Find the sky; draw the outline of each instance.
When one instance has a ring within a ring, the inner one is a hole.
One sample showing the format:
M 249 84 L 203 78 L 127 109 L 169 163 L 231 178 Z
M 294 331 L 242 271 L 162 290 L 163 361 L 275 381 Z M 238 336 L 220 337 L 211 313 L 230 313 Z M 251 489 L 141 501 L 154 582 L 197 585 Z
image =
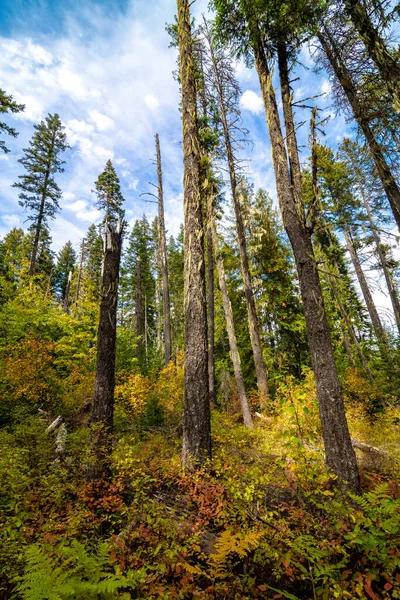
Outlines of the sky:
M 169 47 L 170 40 L 164 26 L 173 22 L 176 11 L 175 0 L 68 0 L 1 0 L 0 5 L 0 86 L 17 101 L 26 105 L 25 111 L 16 115 L 6 115 L 5 120 L 19 132 L 18 139 L 6 138 L 10 154 L 0 154 L 0 238 L 15 226 L 27 227 L 26 214 L 18 203 L 18 189 L 10 187 L 24 171 L 18 162 L 34 131 L 33 126 L 50 113 L 59 113 L 71 148 L 64 153 L 65 171 L 56 178 L 63 192 L 61 211 L 50 224 L 53 241 L 52 247 L 57 252 L 68 239 L 77 249 L 89 226 L 101 218 L 94 206 L 94 182 L 111 158 L 121 182 L 127 220 L 131 224 L 145 213 L 150 220 L 156 213 L 156 206 L 140 194 L 153 191 L 151 184 L 156 183 L 154 135 L 159 133 L 163 164 L 166 224 L 169 234 L 176 235 L 183 218 L 181 127 L 179 108 L 179 86 L 173 75 L 177 68 L 177 50 Z M 236 65 L 236 73 L 241 89 L 240 103 L 244 127 L 248 129 L 251 142 L 243 150 L 249 177 L 256 187 L 264 187 L 276 198 L 267 127 L 256 72 L 240 62 Z M 298 69 L 299 80 L 295 85 L 295 99 L 300 100 L 311 95 L 326 94 L 317 99 L 325 117 L 330 115 L 324 140 L 333 147 L 352 131 L 342 115 L 335 115 L 329 100 L 330 81 L 326 73 L 315 74 L 309 48 L 304 48 L 300 57 L 302 65 Z M 307 153 L 309 112 L 297 115 L 298 120 L 307 122 L 298 132 L 304 160 Z M 208 0 L 197 0 L 190 7 L 197 22 L 207 10 Z M 386 299 L 381 297 L 381 305 L 387 305 Z

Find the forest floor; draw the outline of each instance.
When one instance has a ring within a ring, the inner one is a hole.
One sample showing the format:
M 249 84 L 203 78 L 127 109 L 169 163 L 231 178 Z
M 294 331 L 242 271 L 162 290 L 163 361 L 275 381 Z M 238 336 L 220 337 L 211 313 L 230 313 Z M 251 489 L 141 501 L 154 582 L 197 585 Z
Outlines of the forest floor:
M 82 419 L 78 424 L 72 414 L 65 418 L 67 435 L 63 452 L 54 452 L 62 437 L 59 427 L 49 433 L 45 431 L 54 416 L 31 417 L 1 431 L 0 475 L 3 485 L 0 518 L 1 598 L 40 600 L 102 598 L 173 599 L 267 599 L 400 598 L 400 410 L 392 406 L 372 417 L 359 403 L 347 404 L 350 433 L 357 442 L 363 495 L 357 496 L 340 491 L 332 475 L 325 469 L 314 386 L 310 376 L 301 384 L 287 384 L 274 408 L 257 419 L 256 427 L 248 430 L 240 422 L 240 415 L 212 410 L 213 460 L 200 471 L 182 473 L 180 459 L 181 443 L 180 416 L 175 407 L 180 385 L 169 372 L 160 384 L 167 392 L 160 404 L 148 402 L 146 420 L 127 419 L 127 406 L 117 392 L 115 441 L 111 476 L 95 485 L 86 483 L 84 467 L 87 461 L 88 430 Z M 135 409 L 146 404 L 143 399 L 149 393 L 136 376 L 137 391 Z

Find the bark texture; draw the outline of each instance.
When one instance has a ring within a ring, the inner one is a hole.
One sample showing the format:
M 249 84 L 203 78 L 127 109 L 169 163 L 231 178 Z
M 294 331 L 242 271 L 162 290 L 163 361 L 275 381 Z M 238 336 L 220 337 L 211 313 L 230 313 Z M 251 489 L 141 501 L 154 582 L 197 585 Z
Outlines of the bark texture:
M 91 418 L 92 428 L 91 444 L 92 454 L 92 461 L 89 467 L 87 476 L 89 480 L 94 480 L 99 478 L 103 472 L 108 470 L 111 447 L 111 435 L 113 428 L 114 391 L 115 383 L 116 331 L 119 271 L 122 242 L 122 230 L 113 231 L 107 228 L 105 234 L 103 271 L 102 276 L 100 310 L 97 337 L 97 355 L 95 383 Z
M 251 2 L 246 2 L 246 10 L 253 50 L 267 117 L 278 196 L 284 225 L 292 246 L 297 267 L 306 321 L 308 338 L 316 384 L 327 464 L 352 490 L 359 491 L 359 477 L 357 464 L 348 429 L 342 393 L 336 369 L 328 325 L 325 312 L 320 282 L 309 231 L 299 213 L 289 173 L 287 155 L 278 112 L 275 94 L 272 84 L 272 76 L 268 66 L 258 24 L 252 14 Z M 288 99 L 283 97 L 287 111 L 293 108 L 287 105 Z
M 172 345 L 171 322 L 169 284 L 167 256 L 166 237 L 164 211 L 163 181 L 162 170 L 161 153 L 158 133 L 155 137 L 156 145 L 157 173 L 158 181 L 158 215 L 159 237 L 159 246 L 162 275 L 162 288 L 164 327 L 164 349 L 165 365 L 167 366 L 172 357 Z
M 328 30 L 325 27 L 325 33 L 319 32 L 317 36 L 337 78 L 342 87 L 356 119 L 365 137 L 380 179 L 390 205 L 399 230 L 400 230 L 400 190 L 388 164 L 385 159 L 382 149 L 373 132 L 370 126 L 368 117 L 364 110 L 350 75 Z
M 223 258 L 220 250 L 218 237 L 214 220 L 211 221 L 211 234 L 215 253 L 219 284 L 221 292 L 229 343 L 231 358 L 234 370 L 235 379 L 239 397 L 244 425 L 248 427 L 253 427 L 253 421 L 249 406 L 244 384 L 240 358 L 234 326 L 234 322 L 232 308 L 228 293 Z
M 185 467 L 194 467 L 201 464 L 211 456 L 210 410 L 209 393 L 207 324 L 205 274 L 204 233 L 201 197 L 200 162 L 200 148 L 198 128 L 195 71 L 190 22 L 189 0 L 177 0 L 178 18 L 178 34 L 180 57 L 180 76 L 182 95 L 182 114 L 184 169 L 184 300 L 185 326 L 184 400 L 182 461 Z

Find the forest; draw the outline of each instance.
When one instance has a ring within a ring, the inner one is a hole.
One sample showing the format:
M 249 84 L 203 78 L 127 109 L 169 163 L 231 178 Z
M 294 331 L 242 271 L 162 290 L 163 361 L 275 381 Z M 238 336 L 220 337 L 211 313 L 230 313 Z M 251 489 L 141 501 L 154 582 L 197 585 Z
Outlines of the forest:
M 399 4 L 385 0 L 211 0 L 207 13 L 193 17 L 195 2 L 177 0 L 166 28 L 178 62 L 172 77 L 180 97 L 182 163 L 173 177 L 183 182 L 183 221 L 177 234 L 170 235 L 165 210 L 165 138 L 153 130 L 152 183 L 139 194 L 157 211 L 129 222 L 118 163 L 108 158 L 91 187 L 97 215 L 78 245 L 68 240 L 57 253 L 52 248 L 52 228 L 64 204 L 61 174 L 68 163 L 71 144 L 62 114 L 52 113 L 34 123 L 28 145 L 16 157 L 19 174 L 12 187 L 27 226 L 10 228 L 0 241 L 0 598 L 20 600 L 194 599 L 382 600 L 400 597 L 400 93 Z M 256 186 L 245 150 L 256 133 L 243 124 L 238 64 L 256 74 L 266 122 L 274 179 L 270 189 Z M 1 82 L 0 154 L 11 157 L 25 107 Z M 321 93 L 303 97 L 301 62 L 306 47 L 313 72 L 329 76 L 329 111 L 321 107 Z M 331 112 L 345 116 L 347 133 L 334 144 L 326 133 Z

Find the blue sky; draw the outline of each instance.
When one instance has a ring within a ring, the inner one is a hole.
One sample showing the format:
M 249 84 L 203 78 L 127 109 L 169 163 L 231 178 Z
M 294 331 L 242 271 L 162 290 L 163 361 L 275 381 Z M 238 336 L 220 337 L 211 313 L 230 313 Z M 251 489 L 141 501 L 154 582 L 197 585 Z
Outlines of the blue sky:
M 182 163 L 178 84 L 171 73 L 176 69 L 176 51 L 170 48 L 165 23 L 174 21 L 175 1 L 120 0 L 111 2 L 89 2 L 85 0 L 3 0 L 0 4 L 0 85 L 17 100 L 26 104 L 24 113 L 6 118 L 20 133 L 16 140 L 8 139 L 11 154 L 0 156 L 0 235 L 4 235 L 12 226 L 22 226 L 26 217 L 18 204 L 17 191 L 10 186 L 23 171 L 18 161 L 32 134 L 34 125 L 48 113 L 58 112 L 65 126 L 71 149 L 64 153 L 65 172 L 57 178 L 63 191 L 62 210 L 51 226 L 55 251 L 69 239 L 77 245 L 90 224 L 100 217 L 93 206 L 94 196 L 91 191 L 108 158 L 112 159 L 119 175 L 126 202 L 127 219 L 131 222 L 146 212 L 150 218 L 155 214 L 155 206 L 144 202 L 140 194 L 151 189 L 148 182 L 156 182 L 152 159 L 154 155 L 154 136 L 157 131 L 161 140 L 165 185 L 166 222 L 170 233 L 176 234 L 182 219 Z M 256 74 L 239 63 L 236 71 L 243 93 L 241 101 L 244 124 L 249 130 L 253 145 L 244 150 L 249 162 L 249 173 L 256 186 L 264 186 L 274 195 L 275 189 L 267 130 Z M 302 69 L 301 78 L 296 94 L 298 98 L 329 89 L 328 78 Z M 207 11 L 207 0 L 197 0 L 192 9 L 196 16 Z M 304 51 L 302 61 L 311 66 L 308 52 Z M 333 144 L 339 128 L 330 127 Z M 307 129 L 300 135 L 307 144 Z M 340 136 L 345 132 L 342 125 Z

